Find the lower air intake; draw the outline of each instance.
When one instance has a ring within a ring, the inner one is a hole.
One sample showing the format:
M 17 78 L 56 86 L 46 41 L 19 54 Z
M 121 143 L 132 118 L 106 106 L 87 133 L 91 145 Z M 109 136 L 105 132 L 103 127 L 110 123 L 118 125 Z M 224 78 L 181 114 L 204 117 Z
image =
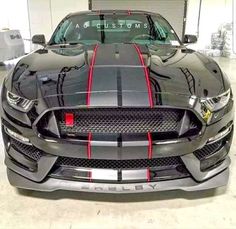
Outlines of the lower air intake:
M 20 152 L 31 159 L 37 162 L 37 160 L 38 162 L 43 155 L 43 152 L 32 145 L 32 146 L 30 145 L 26 145 L 16 140 L 11 138 L 10 141 L 12 147 L 16 149 L 16 150 Z
M 176 167 L 183 164 L 182 160 L 178 157 L 155 158 L 153 159 L 146 159 L 124 160 L 112 160 L 94 159 L 90 159 L 92 160 L 77 158 L 63 157 L 59 157 L 56 163 L 57 166 L 79 167 L 87 168 L 91 168 L 112 169 L 135 169 L 158 167 Z

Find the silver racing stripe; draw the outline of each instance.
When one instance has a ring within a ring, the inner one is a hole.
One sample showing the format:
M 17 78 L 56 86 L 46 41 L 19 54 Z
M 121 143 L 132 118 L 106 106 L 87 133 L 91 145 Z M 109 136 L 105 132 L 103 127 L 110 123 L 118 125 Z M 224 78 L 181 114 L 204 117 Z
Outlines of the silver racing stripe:
M 143 106 L 150 106 L 148 94 L 148 90 L 144 73 L 143 66 L 140 61 L 139 56 L 133 44 L 128 44 L 124 45 L 118 44 L 103 44 L 98 47 L 93 73 L 93 81 L 91 89 L 91 101 L 90 106 L 111 106 L 115 107 L 120 106 L 132 107 Z

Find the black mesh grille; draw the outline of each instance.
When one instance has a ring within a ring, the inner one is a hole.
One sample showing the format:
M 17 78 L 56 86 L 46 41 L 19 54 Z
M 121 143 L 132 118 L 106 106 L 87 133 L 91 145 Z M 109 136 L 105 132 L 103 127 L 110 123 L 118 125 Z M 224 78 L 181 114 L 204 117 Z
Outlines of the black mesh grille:
M 218 150 L 219 150 L 222 145 L 222 141 L 218 141 L 218 142 L 208 145 L 206 145 L 201 149 L 198 150 L 194 152 L 194 155 L 200 160 L 202 160 L 209 156 L 213 154 Z
M 55 111 L 58 122 L 60 131 L 62 135 L 70 133 L 74 134 L 79 133 L 126 133 L 130 133 L 165 132 L 178 132 L 179 123 L 181 120 L 185 111 L 178 109 L 170 109 L 160 108 L 156 109 L 142 108 L 92 108 L 88 109 L 66 110 Z M 70 113 L 74 114 L 74 118 L 75 122 L 72 127 L 66 126 L 65 119 L 65 113 Z M 197 128 L 198 126 L 196 122 L 192 122 L 190 126 L 191 129 Z
M 142 168 L 153 167 L 171 167 L 171 166 L 175 167 L 179 165 L 183 165 L 182 160 L 178 157 L 154 158 L 156 159 L 147 159 L 125 160 L 113 160 L 91 159 L 92 160 L 76 158 L 63 157 L 59 157 L 56 163 L 57 166 L 67 166 L 76 167 L 93 168 L 122 169 Z
M 12 147 L 26 156 L 34 160 L 34 161 L 38 161 L 43 155 L 43 152 L 35 147 L 30 145 L 26 145 L 16 140 L 11 138 L 10 142 Z

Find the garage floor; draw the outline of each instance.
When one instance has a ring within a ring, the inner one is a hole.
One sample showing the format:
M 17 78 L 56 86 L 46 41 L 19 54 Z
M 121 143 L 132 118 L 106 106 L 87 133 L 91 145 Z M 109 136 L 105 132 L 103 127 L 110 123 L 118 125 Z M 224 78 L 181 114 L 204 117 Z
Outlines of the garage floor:
M 15 188 L 11 187 L 7 181 L 3 159 L 4 151 L 1 141 L 0 158 L 0 228 L 8 229 L 15 228 L 20 229 L 37 228 L 48 229 L 61 228 L 65 229 L 86 228 L 179 228 L 236 228 L 236 141 L 231 148 L 231 157 L 232 161 L 230 182 L 227 188 L 220 188 L 216 190 L 189 193 L 178 191 L 161 192 L 148 194 L 124 195 L 108 195 L 73 192 L 58 191 L 53 193 L 44 193 L 29 191 L 19 192 Z M 236 71 L 236 60 L 229 60 L 225 58 L 216 59 L 228 75 L 231 80 L 235 96 L 236 94 L 236 78 L 234 74 Z M 2 82 L 3 77 L 6 73 L 9 66 L 0 66 L 0 82 Z

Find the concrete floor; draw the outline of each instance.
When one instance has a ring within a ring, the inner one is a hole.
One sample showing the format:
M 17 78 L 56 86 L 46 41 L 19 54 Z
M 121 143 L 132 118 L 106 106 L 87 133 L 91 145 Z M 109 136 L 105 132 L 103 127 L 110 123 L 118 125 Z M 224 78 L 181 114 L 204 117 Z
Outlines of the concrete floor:
M 232 160 L 230 181 L 227 187 L 209 191 L 188 193 L 180 191 L 159 192 L 148 194 L 124 195 L 108 195 L 73 192 L 58 191 L 53 193 L 43 193 L 32 191 L 19 192 L 15 188 L 11 187 L 7 181 L 5 167 L 3 163 L 3 149 L 2 142 L 0 142 L 1 146 L 0 159 L 0 228 L 7 229 L 13 228 L 22 229 L 34 228 L 49 229 L 56 229 L 60 228 L 64 229 L 87 228 L 164 228 L 221 228 L 236 228 L 236 165 L 235 161 L 236 155 L 236 141 L 231 148 L 231 158 Z M 225 58 L 218 58 L 217 60 L 220 64 L 231 80 L 235 96 L 236 94 L 236 78 L 233 73 L 236 72 L 236 60 L 229 60 Z M 10 66 L 0 67 L 0 83 L 6 73 L 6 69 Z

